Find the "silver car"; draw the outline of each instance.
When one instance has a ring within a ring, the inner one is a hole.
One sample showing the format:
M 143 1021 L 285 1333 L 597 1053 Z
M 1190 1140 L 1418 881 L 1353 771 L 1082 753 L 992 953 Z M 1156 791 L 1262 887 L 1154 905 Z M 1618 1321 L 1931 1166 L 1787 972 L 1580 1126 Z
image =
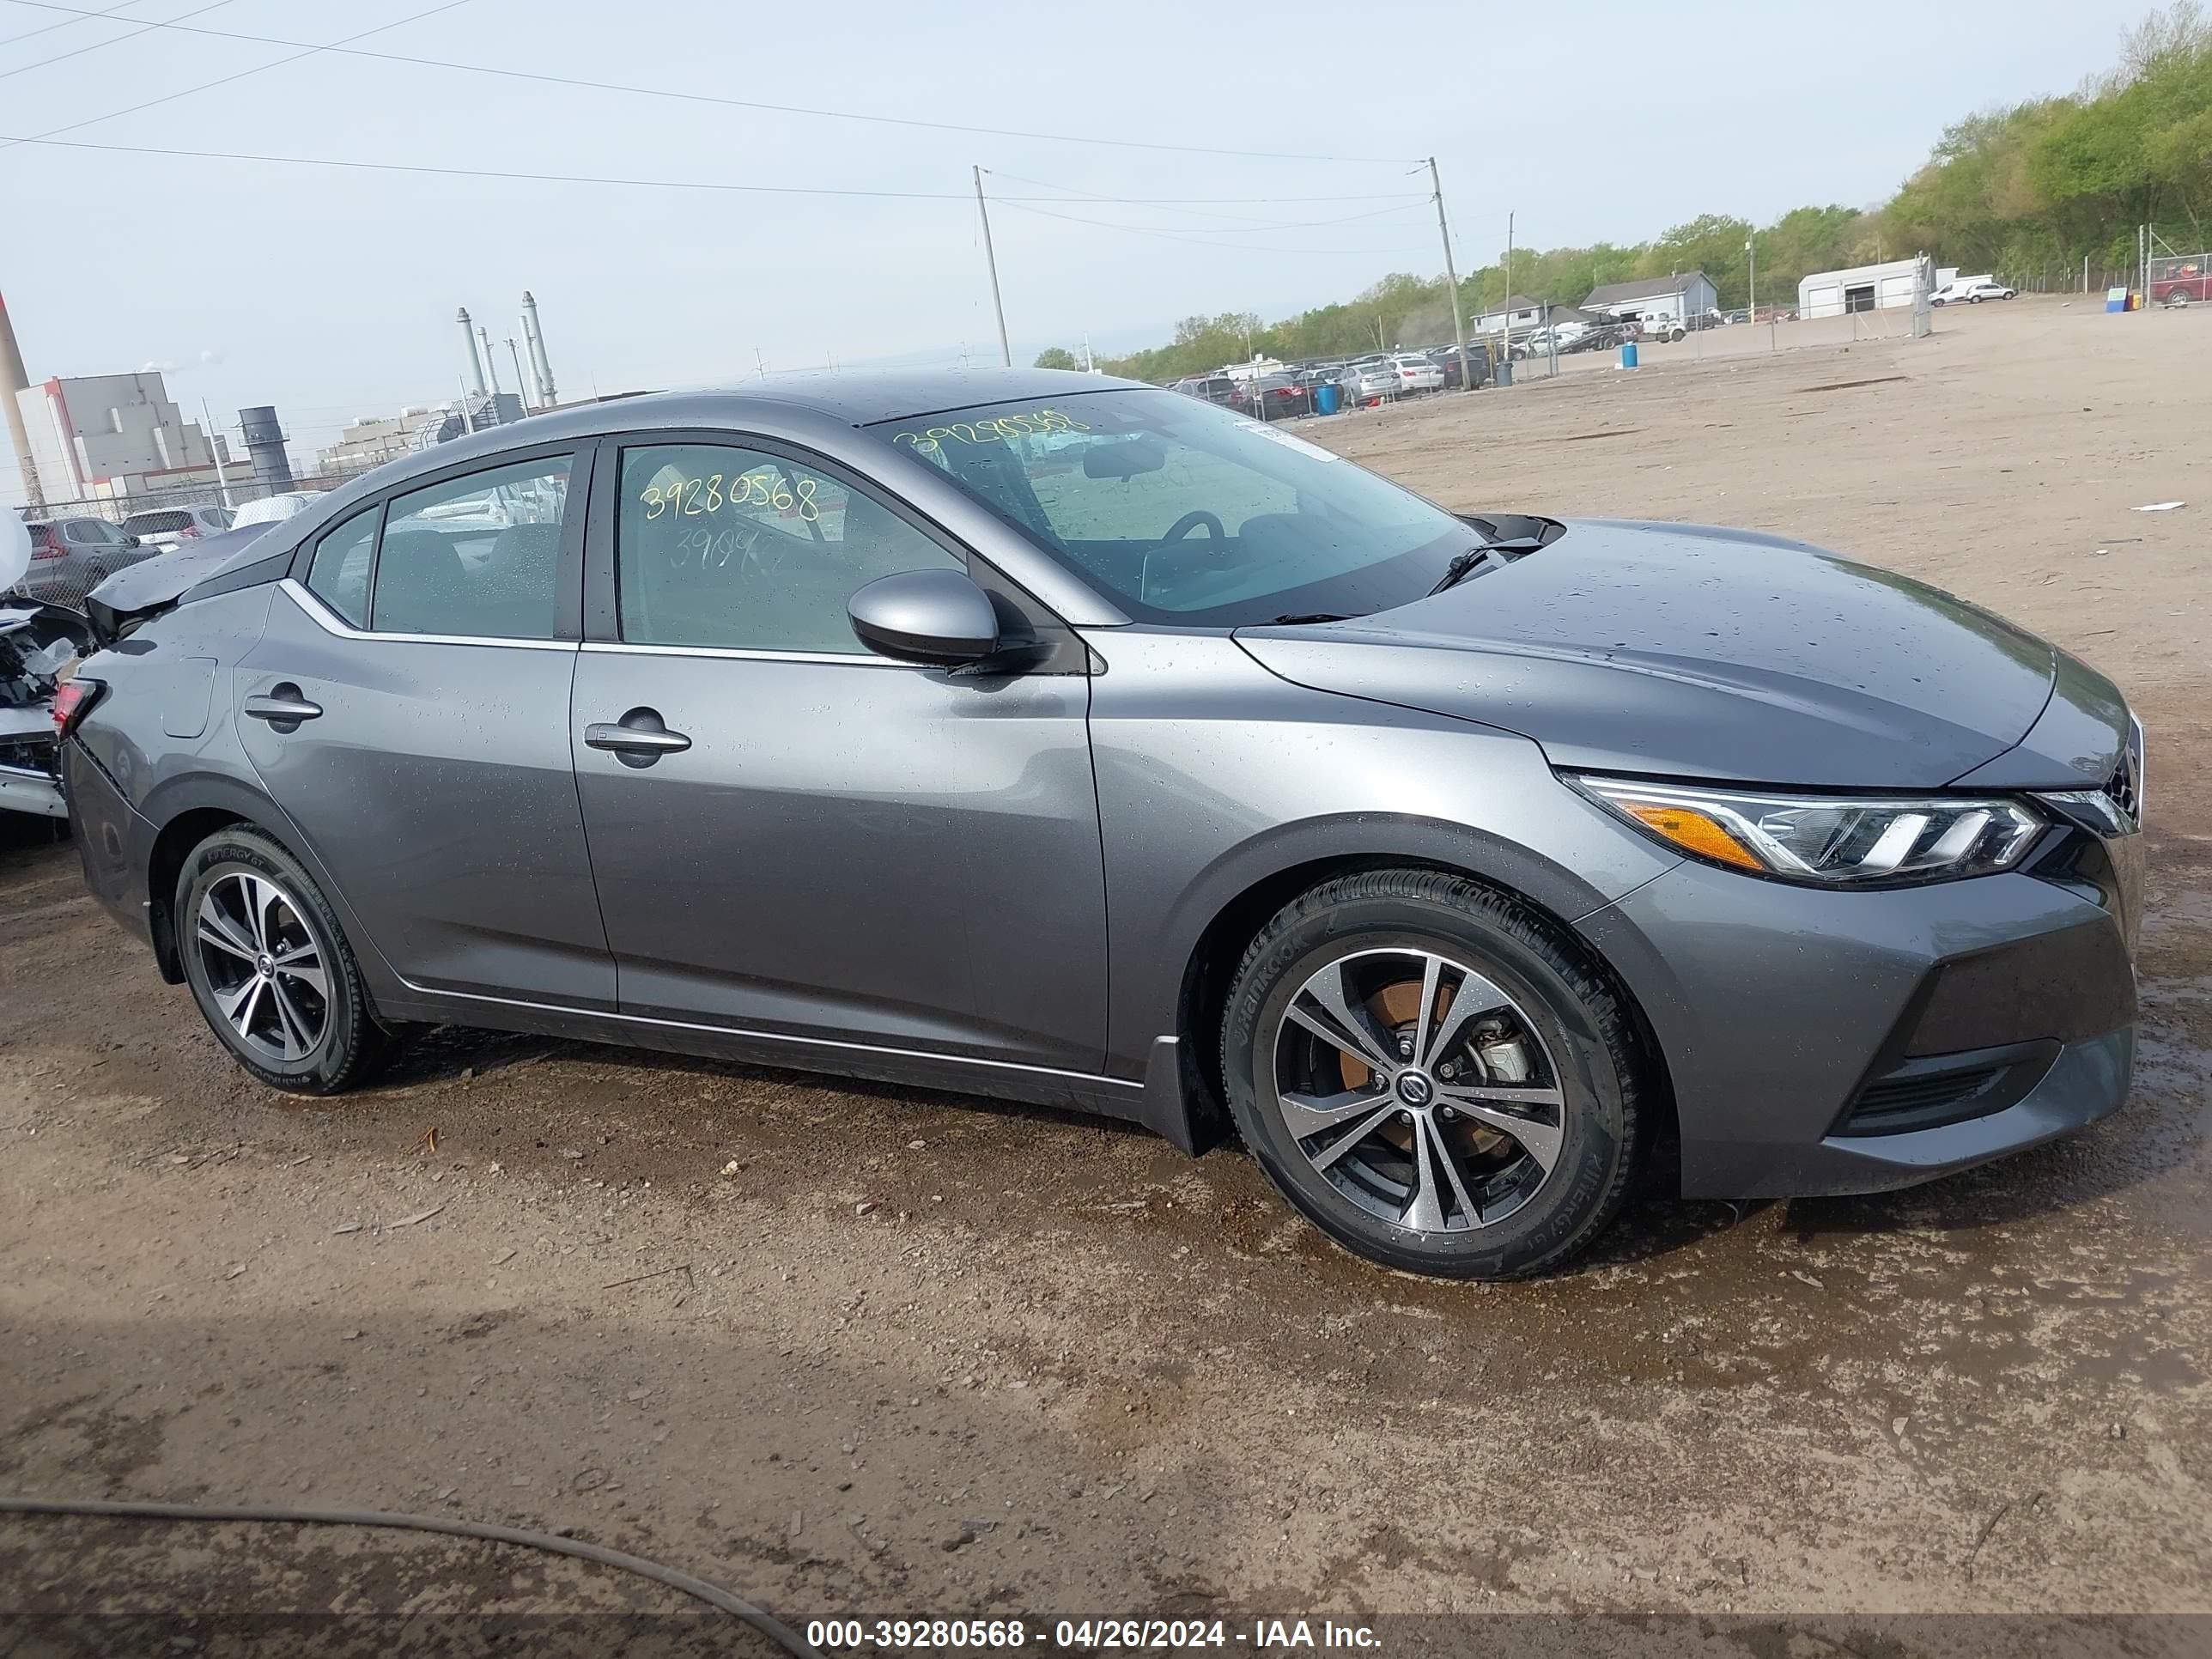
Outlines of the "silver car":
M 2122 696 L 2090 667 L 1942 592 L 1794 542 L 1696 526 L 1455 515 L 1296 436 L 1169 392 L 1089 376 L 1015 372 L 797 380 L 755 392 L 656 396 L 545 416 L 397 461 L 273 529 L 191 589 L 118 593 L 65 721 L 64 770 L 88 883 L 249 1073 L 276 1087 L 325 1095 L 365 1080 L 404 1027 L 451 1022 L 748 1059 L 1094 1111 L 1147 1126 L 1194 1152 L 1236 1133 L 1297 1209 L 1343 1245 L 1397 1268 L 1477 1278 L 1542 1272 L 1590 1244 L 1660 1146 L 1686 1194 L 1735 1197 L 1874 1190 L 1922 1181 L 2081 1127 L 2122 1104 L 2133 1057 L 2142 749 Z
M 232 511 L 211 502 L 145 510 L 130 516 L 124 522 L 123 530 L 154 551 L 167 552 L 190 540 L 220 533 L 233 527 Z
M 29 563 L 15 588 L 27 598 L 46 603 L 81 608 L 87 593 L 112 574 L 151 556 L 155 550 L 143 545 L 138 538 L 108 520 L 86 516 L 26 519 L 32 547 Z

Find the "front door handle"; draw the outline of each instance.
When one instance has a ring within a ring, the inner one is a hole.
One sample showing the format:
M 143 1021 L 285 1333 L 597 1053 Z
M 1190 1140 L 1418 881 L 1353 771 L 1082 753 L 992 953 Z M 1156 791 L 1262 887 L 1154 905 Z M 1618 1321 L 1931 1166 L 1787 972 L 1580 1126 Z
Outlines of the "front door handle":
M 287 683 L 272 687 L 268 694 L 250 695 L 243 702 L 243 713 L 249 717 L 265 721 L 282 732 L 295 730 L 301 722 L 321 717 L 322 707 L 305 697 L 297 685 Z
M 629 710 L 617 723 L 589 723 L 584 730 L 585 745 L 613 753 L 621 763 L 634 767 L 651 765 L 662 755 L 686 750 L 691 746 L 688 735 L 667 729 L 658 711 L 646 707 Z

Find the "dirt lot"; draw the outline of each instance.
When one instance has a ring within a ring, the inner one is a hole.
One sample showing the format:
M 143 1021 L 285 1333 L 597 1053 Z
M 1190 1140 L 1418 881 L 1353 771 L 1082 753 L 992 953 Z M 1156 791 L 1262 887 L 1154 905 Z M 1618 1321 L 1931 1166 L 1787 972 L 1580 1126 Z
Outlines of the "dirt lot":
M 1709 358 L 1654 350 L 1643 368 L 1314 423 L 1306 430 L 1454 505 L 1722 520 L 1784 531 L 1936 580 L 2076 649 L 2122 683 L 2149 724 L 2153 870 L 2138 1088 L 2128 1110 L 2074 1141 L 1899 1197 L 1740 1206 L 1648 1199 L 1580 1271 L 1528 1286 L 1452 1287 L 1382 1274 L 1298 1225 L 1235 1150 L 1193 1161 L 1143 1134 L 1048 1112 L 536 1041 L 444 1034 L 386 1088 L 307 1107 L 252 1086 L 79 888 L 73 853 L 18 826 L 0 855 L 0 1491 L 425 1510 L 563 1528 L 702 1571 L 799 1620 L 834 1612 L 1393 1613 L 1514 1609 L 2212 1611 L 2212 812 L 2205 381 L 2212 314 L 2123 318 L 2026 300 L 1942 317 L 1937 338 Z M 459 1546 L 0 1523 L 0 1604 L 173 1610 L 673 1606 L 623 1583 Z

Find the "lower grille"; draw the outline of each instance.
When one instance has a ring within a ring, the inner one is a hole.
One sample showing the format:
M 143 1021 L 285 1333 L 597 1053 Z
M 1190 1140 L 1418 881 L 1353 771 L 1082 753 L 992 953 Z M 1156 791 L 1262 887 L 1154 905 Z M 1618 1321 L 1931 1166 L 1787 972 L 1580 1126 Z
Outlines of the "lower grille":
M 1909 1060 L 1866 1084 L 1832 1131 L 1834 1134 L 1865 1136 L 1896 1134 L 1937 1127 L 1995 1114 L 2017 1103 L 2041 1079 L 2061 1046 L 2054 1041 L 2014 1045 L 2002 1048 Z

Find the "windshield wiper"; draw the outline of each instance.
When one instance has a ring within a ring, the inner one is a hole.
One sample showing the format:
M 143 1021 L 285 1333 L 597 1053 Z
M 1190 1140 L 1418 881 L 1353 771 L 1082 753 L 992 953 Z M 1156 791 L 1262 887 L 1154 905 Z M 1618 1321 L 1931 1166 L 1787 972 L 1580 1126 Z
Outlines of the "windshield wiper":
M 1545 544 L 1539 535 L 1500 538 L 1455 555 L 1435 585 L 1430 590 L 1431 596 L 1444 592 L 1471 574 L 1480 572 L 1492 555 L 1498 555 L 1500 562 L 1508 563 L 1529 553 L 1540 550 Z
M 1443 592 L 1477 570 L 1488 558 L 1492 550 L 1490 544 L 1486 544 L 1454 556 L 1440 577 L 1429 591 L 1430 597 Z
M 1299 625 L 1324 623 L 1351 620 L 1349 617 L 1334 613 L 1293 613 L 1282 615 L 1271 618 L 1266 625 Z

